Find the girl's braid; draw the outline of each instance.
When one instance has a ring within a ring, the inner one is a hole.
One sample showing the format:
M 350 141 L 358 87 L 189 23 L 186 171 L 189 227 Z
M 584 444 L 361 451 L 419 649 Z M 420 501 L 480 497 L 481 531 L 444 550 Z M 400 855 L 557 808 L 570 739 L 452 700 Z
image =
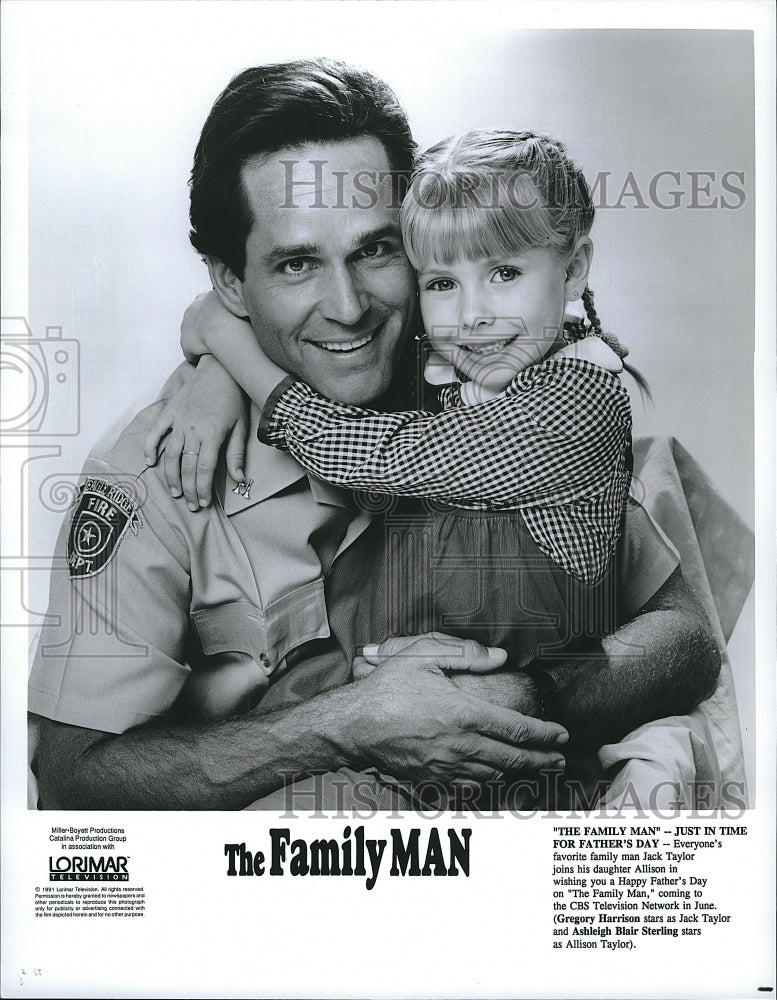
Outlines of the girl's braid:
M 590 336 L 599 336 L 622 360 L 629 355 L 629 349 L 622 344 L 614 334 L 603 331 L 599 317 L 594 304 L 594 293 L 587 285 L 582 294 L 582 299 L 589 325 L 585 335 Z
M 614 334 L 602 330 L 600 319 L 594 305 L 594 297 L 592 291 L 587 285 L 581 297 L 588 321 L 588 327 L 582 322 L 568 322 L 564 324 L 565 339 L 570 343 L 575 342 L 589 336 L 596 336 L 603 340 L 623 361 L 628 355 L 630 350 L 622 344 Z M 646 399 L 653 400 L 648 383 L 640 371 L 624 362 L 624 368 L 635 380 L 641 392 Z
M 590 331 L 591 335 L 602 336 L 602 331 L 601 323 L 594 305 L 594 298 L 592 290 L 587 285 L 582 294 L 582 300 L 590 325 Z

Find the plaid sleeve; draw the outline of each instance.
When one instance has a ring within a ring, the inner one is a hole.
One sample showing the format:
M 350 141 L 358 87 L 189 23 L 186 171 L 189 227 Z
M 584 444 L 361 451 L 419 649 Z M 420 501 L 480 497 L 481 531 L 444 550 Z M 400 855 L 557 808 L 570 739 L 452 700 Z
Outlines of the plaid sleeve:
M 427 497 L 464 506 L 526 506 L 569 503 L 599 493 L 622 458 L 630 432 L 629 398 L 615 375 L 586 361 L 568 358 L 544 362 L 519 374 L 503 396 L 478 405 L 456 407 L 433 415 L 425 412 L 381 413 L 324 399 L 303 383 L 282 384 L 270 410 L 265 411 L 259 433 L 262 441 L 288 450 L 310 473 L 333 484 L 405 496 Z

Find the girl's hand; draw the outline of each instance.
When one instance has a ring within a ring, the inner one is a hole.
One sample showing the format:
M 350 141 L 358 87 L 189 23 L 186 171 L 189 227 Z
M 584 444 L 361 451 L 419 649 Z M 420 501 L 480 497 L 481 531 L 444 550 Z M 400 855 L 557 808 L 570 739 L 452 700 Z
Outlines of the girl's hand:
M 260 409 L 276 387 L 288 374 L 267 357 L 261 347 L 258 339 L 249 322 L 231 313 L 222 303 L 216 293 L 212 291 L 195 299 L 185 312 L 181 329 L 181 346 L 186 356 L 201 354 L 213 355 Z
M 237 482 L 244 480 L 245 447 L 248 429 L 248 401 L 239 387 L 215 358 L 207 354 L 202 357 L 192 377 L 167 400 L 146 435 L 144 449 L 147 466 L 154 466 L 157 461 L 160 442 L 170 432 L 164 443 L 164 473 L 172 496 L 178 498 L 183 494 L 192 512 L 211 503 L 213 478 L 222 444 L 228 438 L 226 461 L 228 474 Z
M 218 355 L 218 345 L 234 335 L 238 337 L 245 332 L 246 322 L 233 314 L 224 306 L 216 292 L 212 290 L 197 296 L 185 311 L 182 321 L 180 342 L 184 355 L 188 360 L 196 363 L 197 359 L 206 354 Z
M 477 354 L 470 352 L 459 346 L 454 346 L 452 350 L 453 363 L 459 372 L 469 378 L 477 389 L 480 397 L 477 401 L 483 401 L 502 393 L 519 373 L 537 362 L 533 355 L 531 343 L 529 353 L 520 338 L 501 351 L 491 354 Z

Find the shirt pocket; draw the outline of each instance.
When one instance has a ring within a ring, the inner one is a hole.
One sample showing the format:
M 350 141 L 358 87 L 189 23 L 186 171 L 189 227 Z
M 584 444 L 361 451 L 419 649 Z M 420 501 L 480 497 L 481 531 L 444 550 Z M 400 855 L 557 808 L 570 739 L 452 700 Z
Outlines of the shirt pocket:
M 184 689 L 181 702 L 188 717 L 207 720 L 221 719 L 250 710 L 261 700 L 269 684 L 270 662 L 264 647 L 261 611 L 247 602 L 234 602 L 223 605 L 192 610 L 190 615 L 199 643 L 193 646 L 192 670 Z
M 248 654 L 258 663 L 269 666 L 269 658 L 266 648 L 266 631 L 263 612 L 248 602 L 231 602 L 223 605 L 192 610 L 190 613 L 204 656 L 211 657 L 227 653 L 239 653 Z
M 231 602 L 221 605 L 190 610 L 190 615 L 206 657 L 227 653 L 243 653 L 251 656 L 267 675 L 273 672 L 290 651 L 315 639 L 328 637 L 330 633 L 325 601 L 323 580 L 318 579 L 299 587 L 263 608 L 244 601 Z
M 191 716 L 207 719 L 223 718 L 249 710 L 257 704 L 269 686 L 269 678 L 290 651 L 315 639 L 328 637 L 330 633 L 322 581 L 318 580 L 298 588 L 262 609 L 248 602 L 240 601 L 190 610 L 190 614 L 202 653 L 187 682 L 184 701 Z

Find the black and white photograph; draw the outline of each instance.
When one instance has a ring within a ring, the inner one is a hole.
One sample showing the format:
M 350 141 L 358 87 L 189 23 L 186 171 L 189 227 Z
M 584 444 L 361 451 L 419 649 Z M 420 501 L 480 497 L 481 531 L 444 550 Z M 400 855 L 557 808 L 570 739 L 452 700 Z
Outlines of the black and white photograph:
M 6 2 L 3 12 L 2 568 L 3 572 L 3 996 L 765 996 L 774 991 L 774 11 L 768 4 L 506 4 L 499 2 Z

